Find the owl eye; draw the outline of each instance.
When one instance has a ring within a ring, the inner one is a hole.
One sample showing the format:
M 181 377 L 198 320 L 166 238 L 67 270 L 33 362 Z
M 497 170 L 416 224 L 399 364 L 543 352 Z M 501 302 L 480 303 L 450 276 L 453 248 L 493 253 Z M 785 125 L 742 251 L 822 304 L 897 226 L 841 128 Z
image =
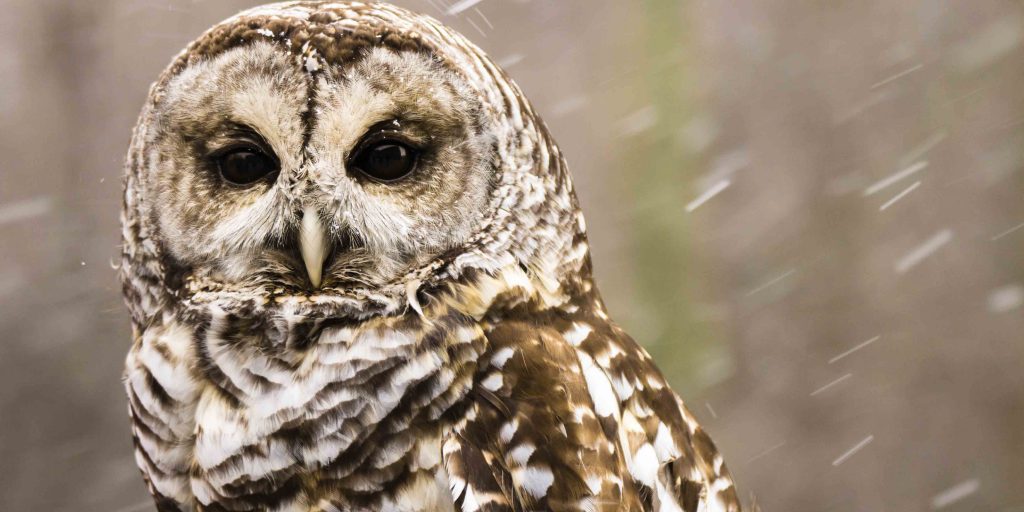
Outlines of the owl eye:
M 219 157 L 218 164 L 221 176 L 228 182 L 239 185 L 248 185 L 278 171 L 278 165 L 275 159 L 256 149 L 250 148 L 242 148 L 227 153 Z
M 414 170 L 418 155 L 417 151 L 407 145 L 397 141 L 386 139 L 361 148 L 352 161 L 353 167 L 368 176 L 379 181 L 386 182 L 396 181 L 408 175 Z

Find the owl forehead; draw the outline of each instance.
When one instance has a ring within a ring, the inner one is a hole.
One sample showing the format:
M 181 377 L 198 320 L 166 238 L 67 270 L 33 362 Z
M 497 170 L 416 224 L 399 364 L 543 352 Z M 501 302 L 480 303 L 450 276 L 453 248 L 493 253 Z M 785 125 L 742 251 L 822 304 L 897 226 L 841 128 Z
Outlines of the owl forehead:
M 189 78 L 195 75 L 212 75 L 220 79 L 206 84 L 207 98 L 199 106 L 184 105 L 187 110 L 235 113 L 242 118 L 234 120 L 258 129 L 280 124 L 278 116 L 258 110 L 270 108 L 281 114 L 286 110 L 306 116 L 310 106 L 314 117 L 343 105 L 345 98 L 360 105 L 348 105 L 344 121 L 360 124 L 342 131 L 345 141 L 333 136 L 332 144 L 352 145 L 355 133 L 400 111 L 409 115 L 429 111 L 437 121 L 453 126 L 467 120 L 436 116 L 485 104 L 482 93 L 460 74 L 460 66 L 436 48 L 439 42 L 464 59 L 476 49 L 444 41 L 445 28 L 432 19 L 387 4 L 304 2 L 271 4 L 245 11 L 215 26 L 189 45 L 170 66 L 155 90 L 154 99 L 159 105 L 187 95 L 192 102 L 203 97 Z M 210 123 L 194 123 L 208 130 Z M 187 115 L 178 117 L 186 121 L 195 116 Z M 433 126 L 444 131 L 451 126 Z M 338 120 L 326 117 L 317 122 Z
M 474 112 L 479 106 L 476 95 L 460 77 L 449 72 L 428 55 L 417 52 L 402 52 L 375 46 L 349 61 L 322 65 L 314 74 L 292 60 L 293 55 L 280 44 L 257 41 L 245 46 L 235 46 L 210 59 L 198 61 L 180 71 L 164 85 L 158 103 L 166 121 L 186 139 L 198 141 L 242 125 L 274 140 L 283 133 L 311 135 L 316 142 L 329 142 L 347 147 L 355 142 L 354 138 L 375 123 L 393 120 L 410 121 L 433 134 L 451 134 L 475 126 Z M 304 145 L 301 137 L 267 141 L 276 149 L 296 149 Z
M 172 75 L 200 60 L 209 59 L 232 49 L 258 42 L 276 43 L 296 57 L 297 62 L 310 73 L 318 73 L 326 67 L 338 69 L 357 61 L 372 48 L 385 48 L 400 52 L 414 52 L 431 56 L 439 62 L 447 60 L 437 47 L 426 40 L 422 34 L 436 29 L 436 22 L 428 18 L 385 4 L 302 2 L 289 2 L 258 7 L 241 13 L 215 26 L 190 44 L 169 70 Z M 455 71 L 458 66 L 448 66 Z

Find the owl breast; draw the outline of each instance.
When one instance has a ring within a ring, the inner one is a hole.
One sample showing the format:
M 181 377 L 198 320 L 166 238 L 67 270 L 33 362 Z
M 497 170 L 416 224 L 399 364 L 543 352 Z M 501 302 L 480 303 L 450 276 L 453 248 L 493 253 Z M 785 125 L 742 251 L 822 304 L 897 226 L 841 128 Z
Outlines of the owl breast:
M 273 338 L 281 326 L 265 327 L 211 309 L 207 326 L 197 332 L 174 322 L 147 330 L 132 348 L 128 358 L 127 385 L 137 445 L 135 452 L 153 493 L 172 510 L 203 509 L 264 510 L 448 510 L 453 506 L 441 460 L 441 442 L 454 420 L 464 413 L 461 404 L 471 385 L 476 360 L 482 347 L 482 330 L 474 323 L 451 317 L 426 325 L 406 319 L 396 324 L 378 320 L 354 327 L 323 325 L 323 321 L 287 326 L 288 338 L 304 332 L 301 348 Z

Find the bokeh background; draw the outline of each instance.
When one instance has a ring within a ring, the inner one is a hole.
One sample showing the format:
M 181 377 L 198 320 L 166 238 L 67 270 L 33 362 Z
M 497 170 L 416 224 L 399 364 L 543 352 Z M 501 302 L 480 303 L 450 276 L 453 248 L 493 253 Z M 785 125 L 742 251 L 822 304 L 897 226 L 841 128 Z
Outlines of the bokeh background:
M 588 219 L 598 279 L 614 317 L 646 345 L 718 444 L 732 467 L 745 502 L 756 500 L 765 511 L 1024 511 L 1024 5 L 1011 0 L 482 0 L 398 0 L 399 4 L 433 15 L 465 33 L 505 66 L 542 113 L 568 157 Z M 210 25 L 255 2 L 236 0 L 0 0 L 0 413 L 0 510 L 152 511 L 132 458 L 120 374 L 130 332 L 111 265 L 119 251 L 120 175 L 132 125 L 152 80 L 182 46 Z

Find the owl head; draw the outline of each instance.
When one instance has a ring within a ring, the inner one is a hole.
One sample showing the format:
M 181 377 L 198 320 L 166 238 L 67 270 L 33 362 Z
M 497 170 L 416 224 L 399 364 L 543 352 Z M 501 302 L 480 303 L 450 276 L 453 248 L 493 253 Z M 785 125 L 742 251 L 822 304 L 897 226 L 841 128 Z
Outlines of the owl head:
M 558 282 L 586 267 L 585 229 L 560 152 L 516 85 L 478 48 L 434 20 L 387 4 L 291 2 L 252 9 L 218 24 L 187 47 L 154 84 L 134 134 L 125 180 L 123 282 L 137 322 L 164 309 L 168 304 L 205 297 L 247 296 L 264 303 L 291 301 L 344 303 L 356 311 L 401 309 L 419 291 L 515 265 L 543 282 Z

